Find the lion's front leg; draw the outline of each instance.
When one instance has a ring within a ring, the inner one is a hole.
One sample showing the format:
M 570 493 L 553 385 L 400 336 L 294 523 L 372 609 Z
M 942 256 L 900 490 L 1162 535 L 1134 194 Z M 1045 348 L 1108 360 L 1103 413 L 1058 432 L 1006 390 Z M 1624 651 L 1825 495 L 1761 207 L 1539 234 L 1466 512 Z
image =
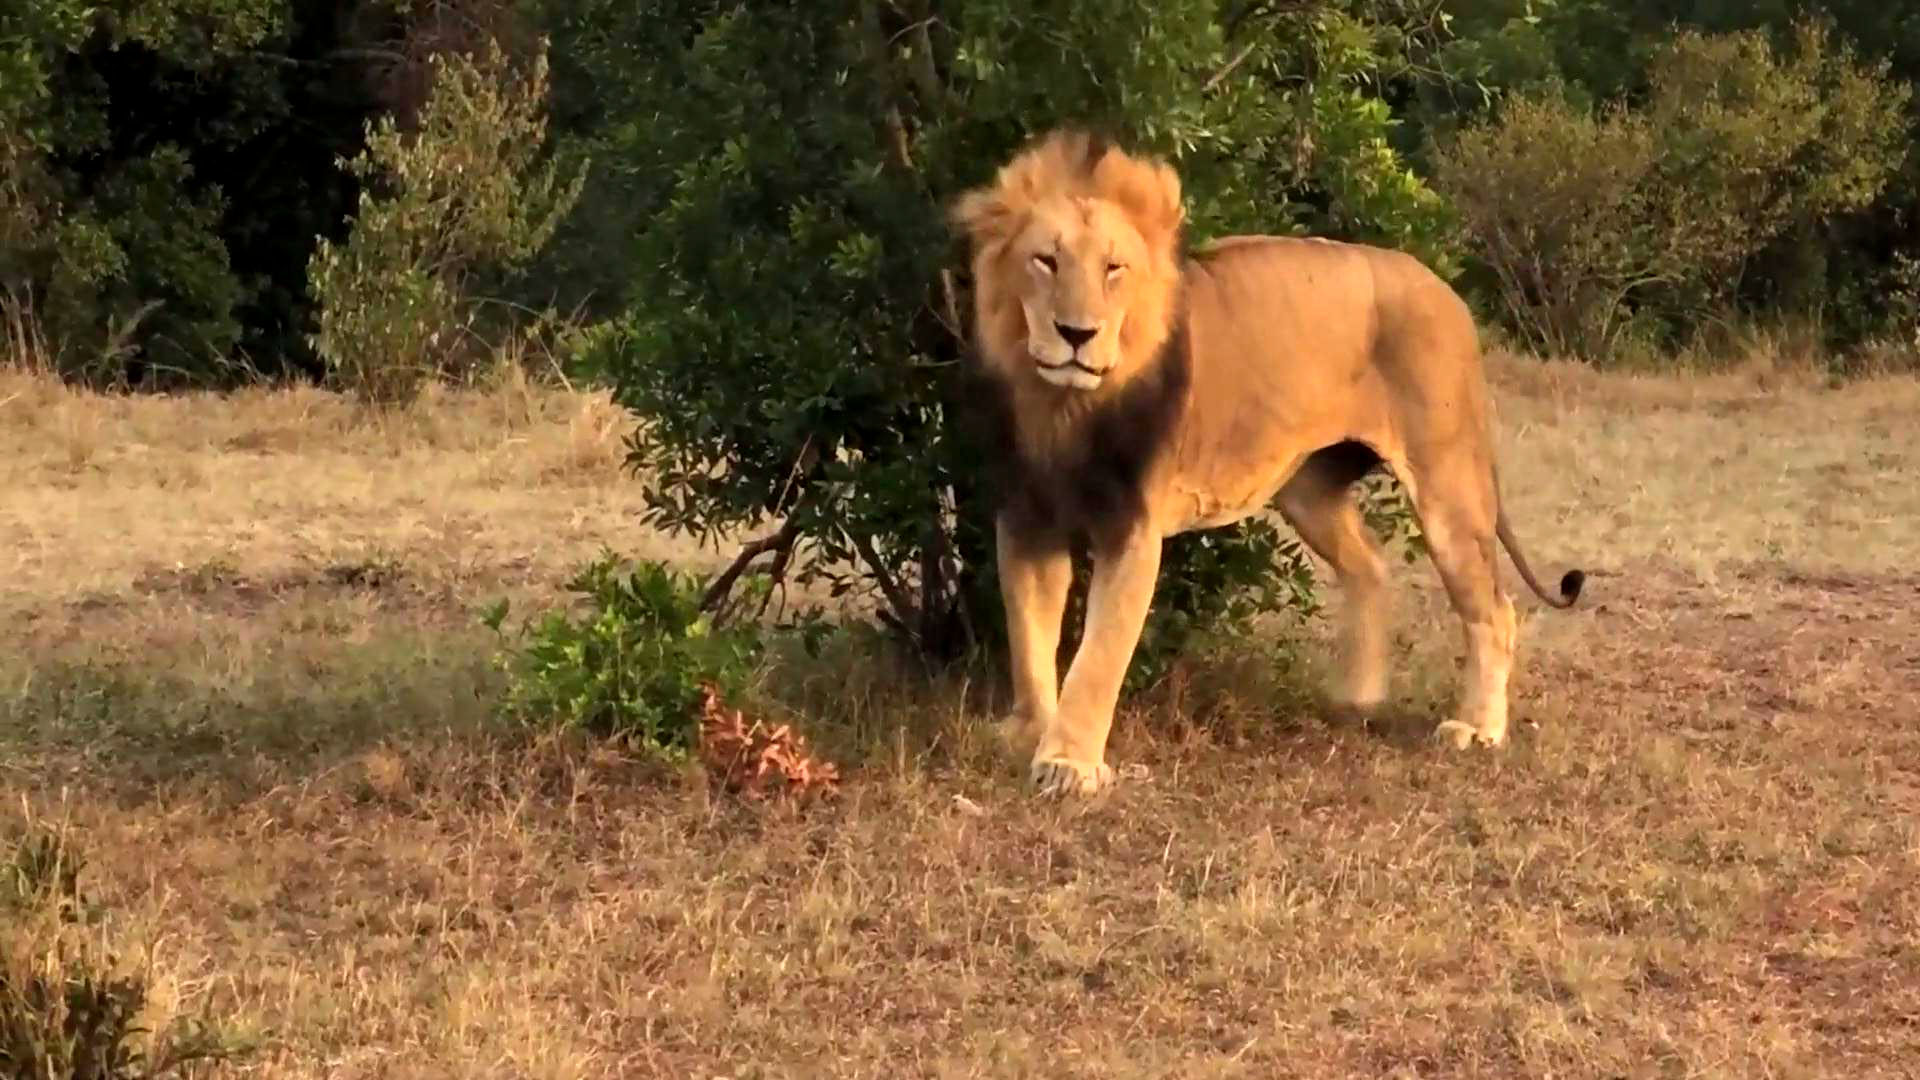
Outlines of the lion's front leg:
M 1110 782 L 1113 774 L 1103 759 L 1119 691 L 1148 613 L 1155 589 L 1162 548 L 1160 536 L 1146 528 L 1137 528 L 1109 549 L 1096 551 L 1081 642 L 1069 669 L 1052 722 L 1044 729 L 1032 763 L 1032 779 L 1044 795 L 1091 793 Z
M 1057 655 L 1072 572 L 1070 552 L 1064 537 L 1053 533 L 1018 529 L 1003 516 L 996 523 L 997 567 L 1008 631 L 1015 724 L 1023 744 L 1029 746 L 1053 723 L 1058 697 Z

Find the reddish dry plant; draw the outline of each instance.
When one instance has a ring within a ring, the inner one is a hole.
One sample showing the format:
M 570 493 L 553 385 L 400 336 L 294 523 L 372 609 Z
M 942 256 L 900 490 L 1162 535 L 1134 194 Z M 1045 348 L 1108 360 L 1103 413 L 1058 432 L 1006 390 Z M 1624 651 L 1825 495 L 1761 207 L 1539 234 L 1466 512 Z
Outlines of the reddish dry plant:
M 741 710 L 726 708 L 715 685 L 703 682 L 701 689 L 699 753 L 711 777 L 725 789 L 757 800 L 772 791 L 793 797 L 815 792 L 829 794 L 837 790 L 839 773 L 836 765 L 816 758 L 807 749 L 804 738 L 785 724 L 768 731 L 758 722 L 748 725 Z

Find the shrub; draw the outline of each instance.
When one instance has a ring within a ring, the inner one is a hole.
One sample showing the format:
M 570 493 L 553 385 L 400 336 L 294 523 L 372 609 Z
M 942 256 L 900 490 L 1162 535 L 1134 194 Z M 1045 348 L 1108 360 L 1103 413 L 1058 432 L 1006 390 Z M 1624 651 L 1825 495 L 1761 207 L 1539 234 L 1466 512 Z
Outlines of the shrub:
M 609 552 L 582 569 L 566 586 L 583 602 L 583 612 L 553 611 L 520 630 L 522 639 L 500 657 L 509 679 L 506 703 L 509 714 L 530 725 L 581 729 L 601 736 L 624 737 L 653 752 L 676 758 L 695 745 L 703 684 L 712 684 L 724 700 L 733 700 L 743 691 L 763 651 L 760 632 L 750 621 L 717 627 L 713 616 L 701 607 L 709 583 L 650 560 L 627 569 Z M 500 632 L 508 609 L 503 602 L 487 614 L 488 625 Z
M 1655 146 L 1646 118 L 1614 106 L 1596 113 L 1574 107 L 1554 90 L 1510 98 L 1493 124 L 1465 132 L 1436 155 L 1436 181 L 1449 196 L 1496 281 L 1506 317 L 1527 344 L 1551 355 L 1606 355 L 1622 328 L 1625 305 L 1638 292 L 1677 271 L 1663 255 L 1657 207 L 1651 204 Z
M 312 340 L 332 379 L 365 399 L 386 404 L 406 402 L 429 380 L 460 374 L 480 351 L 476 329 L 482 303 L 470 294 L 476 274 L 509 272 L 537 254 L 578 197 L 586 163 L 568 175 L 559 163 L 540 160 L 546 138 L 547 63 L 544 47 L 518 72 L 492 40 L 479 56 L 456 53 L 434 55 L 432 87 L 412 129 L 403 131 L 391 115 L 369 126 L 366 149 L 341 165 L 365 183 L 349 235 L 338 245 L 321 239 L 309 264 L 310 288 L 320 308 L 319 331 Z
M 1615 353 L 1636 322 L 1667 341 L 1731 303 L 1744 267 L 1774 241 L 1872 202 L 1906 152 L 1902 117 L 1911 89 L 1888 80 L 1886 63 L 1861 64 L 1818 23 L 1801 23 L 1791 53 L 1779 57 L 1760 31 L 1711 36 L 1685 30 L 1656 52 L 1649 71 L 1648 99 L 1635 109 L 1616 102 L 1594 110 L 1572 103 L 1556 84 L 1505 100 L 1492 122 L 1461 132 L 1435 151 L 1435 177 L 1495 278 L 1507 318 L 1531 346 L 1554 353 L 1601 359 Z
M 925 656 L 947 659 L 998 645 L 1002 630 L 981 464 L 990 451 L 965 423 L 974 372 L 963 341 L 964 262 L 943 218 L 944 201 L 990 174 L 1026 136 L 1062 121 L 1102 127 L 1179 161 L 1197 241 L 1227 230 L 1306 231 L 1396 243 L 1448 270 L 1440 202 L 1389 147 L 1390 112 L 1374 97 L 1373 79 L 1393 61 L 1375 4 L 1249 5 L 1230 18 L 1213 2 L 1098 0 L 1053 9 L 989 0 L 942 6 L 936 19 L 924 0 L 741 8 L 690 1 L 635 7 L 596 0 L 553 0 L 577 29 L 572 56 L 622 107 L 599 136 L 598 159 L 614 163 L 642 226 L 608 253 L 633 270 L 630 307 L 590 358 L 622 403 L 645 417 L 630 459 L 646 480 L 649 525 L 703 537 L 773 520 L 780 528 L 753 551 L 788 562 L 835 592 L 875 596 L 882 619 Z M 1298 549 L 1261 522 L 1170 541 L 1146 652 L 1176 651 L 1188 628 L 1304 597 Z

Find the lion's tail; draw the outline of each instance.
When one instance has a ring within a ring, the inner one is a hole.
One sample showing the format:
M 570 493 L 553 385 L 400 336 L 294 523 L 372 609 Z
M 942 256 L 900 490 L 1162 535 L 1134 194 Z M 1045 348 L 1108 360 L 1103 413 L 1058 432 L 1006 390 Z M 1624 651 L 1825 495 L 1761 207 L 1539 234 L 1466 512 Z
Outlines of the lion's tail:
M 1563 609 L 1571 607 L 1578 598 L 1584 584 L 1585 574 L 1581 569 L 1570 569 L 1561 577 L 1558 596 L 1551 595 L 1539 582 L 1524 556 L 1510 526 L 1503 499 L 1498 494 L 1497 473 L 1495 480 L 1497 513 L 1496 522 L 1496 534 L 1506 549 L 1523 580 L 1542 601 L 1553 607 Z

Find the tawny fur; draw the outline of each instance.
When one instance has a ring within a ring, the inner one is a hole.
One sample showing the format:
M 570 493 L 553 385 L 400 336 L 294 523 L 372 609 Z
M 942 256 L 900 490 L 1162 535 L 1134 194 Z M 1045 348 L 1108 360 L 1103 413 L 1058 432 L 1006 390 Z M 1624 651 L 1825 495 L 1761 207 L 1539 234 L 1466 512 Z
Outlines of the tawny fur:
M 1556 597 L 1540 587 L 1514 541 L 1497 496 L 1489 403 L 1473 320 L 1455 292 L 1414 258 L 1382 249 L 1313 239 L 1232 236 L 1191 255 L 1182 252 L 1181 184 L 1172 167 L 1073 132 L 1054 132 L 1019 154 L 988 184 L 957 199 L 951 217 L 972 241 L 975 339 L 1009 425 L 1008 476 L 997 532 L 1018 714 L 1036 737 L 1032 776 L 1045 792 L 1093 792 L 1112 778 L 1104 751 L 1118 689 L 1151 603 L 1163 538 L 1186 530 L 1225 525 L 1276 504 L 1309 546 L 1331 564 L 1347 600 L 1341 639 L 1346 666 L 1332 695 L 1337 708 L 1365 712 L 1385 698 L 1385 631 L 1379 599 L 1386 566 L 1353 501 L 1352 485 L 1371 465 L 1384 462 L 1407 488 L 1467 639 L 1466 683 L 1457 715 L 1437 730 L 1456 745 L 1502 743 L 1517 621 L 1497 576 L 1495 542 L 1505 545 L 1531 589 L 1555 607 L 1573 603 L 1582 575 L 1570 571 Z M 1084 638 L 1062 684 L 1053 661 L 1065 604 L 1069 545 L 1077 535 L 1092 539 L 1094 563 Z

